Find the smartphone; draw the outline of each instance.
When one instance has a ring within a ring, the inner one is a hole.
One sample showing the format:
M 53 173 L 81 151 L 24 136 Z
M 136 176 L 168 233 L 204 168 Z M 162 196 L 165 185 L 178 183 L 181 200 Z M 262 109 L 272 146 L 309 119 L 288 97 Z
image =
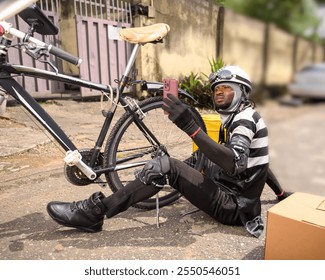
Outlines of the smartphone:
M 178 80 L 170 78 L 167 78 L 163 79 L 163 96 L 164 98 L 167 97 L 167 94 L 171 94 L 178 98 Z M 164 111 L 165 114 L 169 114 L 168 113 Z

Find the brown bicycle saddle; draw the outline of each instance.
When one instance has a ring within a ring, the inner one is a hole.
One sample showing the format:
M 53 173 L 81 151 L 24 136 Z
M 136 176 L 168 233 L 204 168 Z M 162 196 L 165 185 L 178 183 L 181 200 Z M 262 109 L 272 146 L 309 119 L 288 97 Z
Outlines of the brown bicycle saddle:
M 169 31 L 170 29 L 169 25 L 164 23 L 158 23 L 152 25 L 143 27 L 127 28 L 121 29 L 119 33 L 121 38 L 124 40 L 128 41 L 135 44 L 140 43 L 146 43 L 159 41 L 165 37 Z

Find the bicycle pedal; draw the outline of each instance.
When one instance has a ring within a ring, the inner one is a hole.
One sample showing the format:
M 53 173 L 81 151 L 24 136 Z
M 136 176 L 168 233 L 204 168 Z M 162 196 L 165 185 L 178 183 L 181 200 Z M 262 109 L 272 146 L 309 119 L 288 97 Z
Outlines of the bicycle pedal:
M 107 187 L 107 183 L 102 180 L 102 179 L 99 178 L 95 181 L 100 187 L 105 188 Z
M 103 182 L 98 182 L 97 184 L 102 188 L 106 188 L 108 186 L 107 183 Z

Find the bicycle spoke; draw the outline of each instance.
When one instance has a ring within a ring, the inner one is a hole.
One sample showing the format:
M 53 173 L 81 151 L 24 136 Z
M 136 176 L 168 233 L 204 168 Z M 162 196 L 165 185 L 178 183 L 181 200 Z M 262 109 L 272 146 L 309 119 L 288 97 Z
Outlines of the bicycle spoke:
M 106 174 L 109 184 L 113 191 L 123 187 L 130 181 L 135 180 L 135 173 L 139 171 L 141 163 L 145 162 L 151 159 L 159 147 L 147 134 L 140 130 L 133 120 L 133 117 L 129 114 L 125 114 L 114 127 L 112 131 L 106 147 L 105 161 L 107 166 L 114 166 L 114 172 L 110 172 Z M 169 156 L 185 162 L 198 170 L 202 162 L 202 153 L 197 157 L 193 157 L 193 142 L 187 135 L 170 121 L 168 117 L 161 109 L 162 103 L 162 96 L 143 101 L 141 109 L 145 112 L 145 117 L 141 120 L 151 132 L 166 149 Z M 176 200 L 179 196 L 178 192 L 171 188 L 165 188 L 159 192 L 160 202 L 161 206 L 166 205 Z M 155 205 L 155 197 L 135 205 L 141 208 L 152 209 Z M 202 125 L 203 121 L 199 114 L 196 114 L 197 121 Z

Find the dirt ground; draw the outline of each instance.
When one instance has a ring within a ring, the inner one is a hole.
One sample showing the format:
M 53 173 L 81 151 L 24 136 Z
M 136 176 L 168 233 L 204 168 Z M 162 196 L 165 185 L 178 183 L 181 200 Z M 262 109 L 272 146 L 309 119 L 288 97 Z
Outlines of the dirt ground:
M 194 208 L 183 197 L 175 204 L 161 209 L 161 227 L 157 229 L 155 211 L 142 211 L 132 208 L 105 222 L 103 231 L 95 234 L 89 234 L 62 227 L 53 222 L 46 213 L 46 204 L 52 200 L 70 201 L 87 198 L 93 191 L 98 191 L 99 186 L 76 187 L 67 182 L 62 171 L 64 153 L 17 107 L 8 107 L 5 117 L 0 118 L 0 144 L 3 149 L 0 153 L 0 204 L 2 208 L 0 212 L 0 259 L 187 259 L 264 259 L 265 233 L 258 239 L 252 237 L 241 227 L 229 227 L 217 223 L 200 211 L 184 217 L 181 214 Z M 297 107 L 282 106 L 275 102 L 270 102 L 258 108 L 269 127 L 271 166 L 280 181 L 287 190 L 305 192 L 325 196 L 325 152 L 323 145 L 325 138 L 325 103 L 308 104 Z M 82 103 L 70 100 L 49 101 L 43 105 L 79 145 L 88 147 L 94 142 L 102 120 L 98 102 L 88 102 Z M 266 222 L 267 210 L 277 202 L 272 192 L 266 187 L 262 196 L 262 216 Z M 103 189 L 104 194 L 110 194 L 110 189 Z

